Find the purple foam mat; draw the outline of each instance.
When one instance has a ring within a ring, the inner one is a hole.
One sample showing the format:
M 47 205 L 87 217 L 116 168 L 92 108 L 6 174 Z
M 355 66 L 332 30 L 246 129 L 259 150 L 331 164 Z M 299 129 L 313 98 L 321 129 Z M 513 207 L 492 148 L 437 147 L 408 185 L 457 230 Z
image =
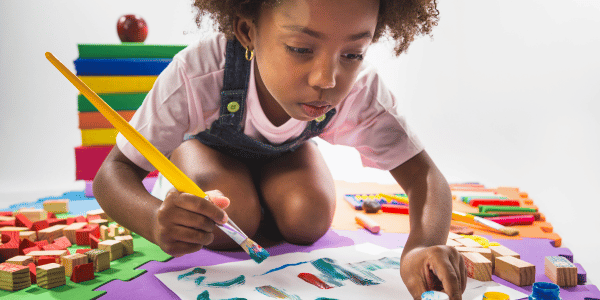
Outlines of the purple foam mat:
M 180 299 L 153 275 L 161 273 L 186 269 L 198 266 L 207 266 L 249 259 L 247 254 L 241 250 L 235 252 L 202 250 L 178 258 L 174 258 L 166 262 L 151 261 L 138 268 L 148 271 L 138 277 L 126 282 L 114 280 L 96 289 L 108 292 L 103 296 L 99 298 L 103 300 L 118 299 Z M 308 246 L 301 246 L 283 243 L 267 248 L 271 255 L 277 255 L 294 252 L 308 252 L 318 249 L 339 247 L 368 242 L 392 249 L 402 247 L 406 242 L 408 234 L 390 233 L 382 233 L 375 235 L 365 230 L 352 231 L 342 230 L 329 230 L 322 238 L 312 245 Z M 496 241 L 521 254 L 522 259 L 536 265 L 536 281 L 551 282 L 544 274 L 544 257 L 571 253 L 567 248 L 554 248 L 548 239 L 523 238 L 522 240 L 513 240 L 495 239 L 485 235 L 491 241 Z M 600 299 L 600 293 L 594 285 L 581 285 L 573 288 L 561 288 L 560 297 L 565 300 Z M 520 287 L 516 286 L 500 278 L 493 276 L 494 281 L 520 291 L 526 294 L 531 294 L 532 286 Z
M 152 192 L 152 190 L 158 177 L 146 177 L 142 182 L 144 186 L 148 192 Z M 94 197 L 93 192 L 93 181 L 86 181 L 85 183 L 85 187 L 84 194 L 86 197 Z

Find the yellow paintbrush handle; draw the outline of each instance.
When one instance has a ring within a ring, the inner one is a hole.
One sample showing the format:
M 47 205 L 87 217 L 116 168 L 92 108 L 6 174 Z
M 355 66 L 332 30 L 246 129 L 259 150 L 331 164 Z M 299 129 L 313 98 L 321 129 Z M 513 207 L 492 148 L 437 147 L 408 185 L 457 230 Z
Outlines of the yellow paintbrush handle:
M 202 198 L 206 197 L 205 193 L 190 179 L 169 160 L 144 137 L 138 132 L 124 119 L 117 113 L 93 91 L 49 52 L 46 52 L 46 57 L 106 118 L 116 129 L 120 131 L 127 140 L 166 178 L 169 180 L 178 191 L 192 194 Z

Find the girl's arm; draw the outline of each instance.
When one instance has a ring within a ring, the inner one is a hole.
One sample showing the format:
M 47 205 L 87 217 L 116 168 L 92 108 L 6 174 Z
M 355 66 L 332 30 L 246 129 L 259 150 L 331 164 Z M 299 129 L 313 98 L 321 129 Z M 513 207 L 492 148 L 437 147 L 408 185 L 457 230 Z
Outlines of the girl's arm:
M 223 225 L 226 221 L 226 214 L 223 209 L 229 205 L 229 199 L 225 197 L 218 191 L 206 191 L 212 202 L 207 201 L 193 195 L 179 192 L 173 189 L 168 193 L 164 201 L 157 199 L 148 192 L 141 182 L 149 172 L 137 166 L 122 153 L 118 147 L 114 146 L 95 177 L 93 187 L 95 196 L 102 209 L 118 223 L 157 245 L 165 252 L 176 257 L 189 253 L 195 252 L 212 242 L 216 222 Z
M 119 224 L 140 235 L 149 241 L 155 243 L 154 234 L 154 224 L 156 224 L 156 212 L 163 202 L 152 196 L 142 184 L 142 180 L 147 176 L 149 172 L 137 166 L 122 153 L 116 145 L 115 145 L 105 160 L 95 177 L 93 183 L 93 189 L 94 195 L 103 210 L 113 219 Z
M 440 289 L 435 287 L 440 284 L 440 280 L 444 291 L 453 299 L 461 299 L 462 293 L 466 287 L 466 272 L 462 257 L 454 248 L 445 246 L 450 226 L 452 207 L 451 193 L 447 181 L 426 152 L 422 151 L 418 154 L 390 172 L 406 193 L 409 199 L 410 233 L 401 258 L 401 275 L 407 287 L 415 299 L 420 299 L 420 295 L 427 290 Z

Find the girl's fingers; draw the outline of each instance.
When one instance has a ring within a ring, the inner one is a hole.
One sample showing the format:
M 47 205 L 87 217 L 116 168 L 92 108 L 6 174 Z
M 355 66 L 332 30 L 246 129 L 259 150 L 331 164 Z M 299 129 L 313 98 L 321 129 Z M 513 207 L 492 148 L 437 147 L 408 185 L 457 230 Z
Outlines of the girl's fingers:
M 172 197 L 173 204 L 178 207 L 195 213 L 203 215 L 217 223 L 222 224 L 226 223 L 227 217 L 225 211 L 217 206 L 212 202 L 202 198 L 189 194 L 185 193 L 181 193 L 178 197 Z
M 211 244 L 214 238 L 213 233 L 203 231 L 183 226 L 173 226 L 170 230 L 168 239 L 171 241 L 167 244 L 172 244 L 178 242 L 183 242 L 192 244 L 196 244 L 201 246 Z
M 172 223 L 179 225 L 211 233 L 215 230 L 215 222 L 203 215 L 183 209 L 178 207 L 174 207 L 175 212 L 172 214 L 177 217 L 172 219 Z

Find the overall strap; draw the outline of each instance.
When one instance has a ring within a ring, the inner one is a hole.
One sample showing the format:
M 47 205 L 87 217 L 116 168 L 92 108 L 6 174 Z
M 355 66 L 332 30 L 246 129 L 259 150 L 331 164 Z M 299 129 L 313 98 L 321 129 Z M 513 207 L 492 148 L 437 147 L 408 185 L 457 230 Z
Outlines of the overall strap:
M 226 60 L 224 74 L 223 87 L 221 93 L 221 100 L 220 115 L 219 119 L 215 121 L 221 124 L 233 125 L 241 130 L 242 126 L 241 123 L 244 115 L 247 92 L 250 73 L 251 62 L 245 59 L 245 49 L 235 37 L 233 40 L 228 40 L 226 47 Z

